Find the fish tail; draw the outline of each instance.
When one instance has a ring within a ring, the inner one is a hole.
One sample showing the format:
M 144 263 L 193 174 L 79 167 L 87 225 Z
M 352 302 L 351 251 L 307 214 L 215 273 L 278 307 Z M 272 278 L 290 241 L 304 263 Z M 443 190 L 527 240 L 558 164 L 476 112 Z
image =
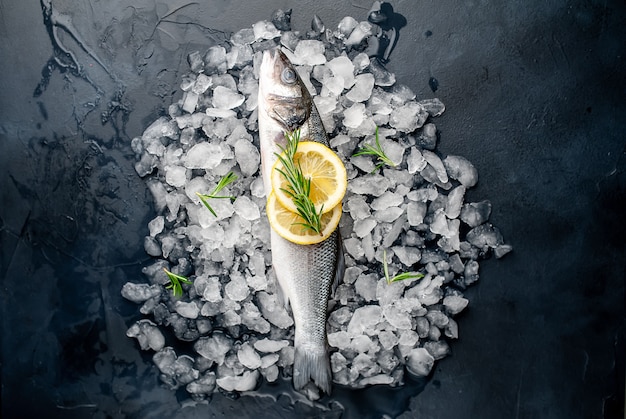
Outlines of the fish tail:
M 327 395 L 331 393 L 331 380 L 332 382 L 330 363 L 326 352 L 323 348 L 318 350 L 308 350 L 296 345 L 294 359 L 294 370 L 293 377 L 294 387 L 298 390 L 302 389 L 312 380 L 319 389 L 323 391 Z

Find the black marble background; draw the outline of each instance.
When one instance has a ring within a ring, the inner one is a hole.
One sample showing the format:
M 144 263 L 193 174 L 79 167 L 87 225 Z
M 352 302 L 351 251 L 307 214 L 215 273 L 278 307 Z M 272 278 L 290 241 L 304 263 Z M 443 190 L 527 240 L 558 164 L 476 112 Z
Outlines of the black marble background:
M 622 1 L 571 0 L 508 2 L 489 0 L 398 0 L 390 3 L 407 20 L 387 67 L 420 98 L 439 97 L 447 106 L 446 113 L 435 121 L 441 133 L 439 152 L 466 156 L 479 169 L 479 185 L 468 193 L 467 200 L 492 200 L 492 220 L 515 250 L 504 258 L 481 263 L 481 280 L 466 292 L 471 306 L 459 317 L 460 339 L 452 344 L 453 355 L 438 363 L 434 375 L 421 394 L 417 385 L 400 393 L 372 389 L 367 393 L 337 392 L 350 417 L 379 417 L 384 412 L 406 418 L 623 418 L 626 322 L 624 315 L 626 184 L 626 4 Z M 272 9 L 292 7 L 294 29 L 307 30 L 314 12 L 331 28 L 346 14 L 363 20 L 371 3 L 322 0 L 311 2 L 279 1 L 49 0 L 33 1 L 0 0 L 0 158 L 1 398 L 3 418 L 58 418 L 338 417 L 302 407 L 293 409 L 285 398 L 248 396 L 233 400 L 217 394 L 210 405 L 181 408 L 174 393 L 160 387 L 152 361 L 124 331 L 140 315 L 135 305 L 120 298 L 119 289 L 128 280 L 141 281 L 141 267 L 149 262 L 141 244 L 154 213 L 145 183 L 136 175 L 130 141 L 180 97 L 180 76 L 187 72 L 186 54 L 224 41 L 234 31 L 270 17 Z

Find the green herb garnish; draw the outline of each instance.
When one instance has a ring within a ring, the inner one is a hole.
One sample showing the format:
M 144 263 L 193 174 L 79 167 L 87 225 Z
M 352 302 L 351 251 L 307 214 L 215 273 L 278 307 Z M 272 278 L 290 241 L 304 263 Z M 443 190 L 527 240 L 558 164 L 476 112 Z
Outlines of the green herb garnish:
M 186 277 L 175 274 L 171 272 L 165 268 L 163 268 L 169 279 L 170 283 L 166 287 L 166 289 L 172 289 L 173 294 L 176 298 L 176 296 L 182 296 L 183 292 L 181 283 L 192 284 L 192 281 L 189 281 Z
M 392 167 L 396 167 L 396 165 L 385 153 L 380 144 L 378 131 L 378 127 L 376 127 L 375 136 L 375 140 L 376 146 L 374 146 L 367 144 L 362 147 L 361 150 L 354 154 L 352 156 L 371 155 L 376 156 L 379 161 L 372 172 L 373 173 L 380 169 L 385 165 Z
M 399 281 L 409 279 L 416 279 L 423 278 L 425 274 L 419 273 L 414 273 L 410 272 L 402 273 L 396 275 L 392 277 L 389 276 L 387 261 L 386 255 L 386 251 L 384 248 L 383 253 L 383 267 L 385 278 L 388 284 Z
M 286 180 L 288 184 L 288 188 L 281 188 L 281 190 L 291 197 L 296 207 L 298 214 L 303 218 L 304 222 L 295 224 L 311 230 L 318 234 L 322 234 L 321 218 L 323 206 L 317 211 L 310 197 L 311 183 L 311 179 L 304 176 L 300 165 L 294 161 L 294 157 L 297 150 L 300 139 L 300 129 L 291 133 L 285 132 L 286 143 L 285 147 L 279 146 L 281 153 L 275 153 L 283 165 L 282 169 L 276 169 Z
M 196 192 L 199 197 L 201 201 L 205 206 L 213 215 L 217 217 L 217 214 L 208 202 L 208 199 L 223 199 L 225 198 L 234 200 L 236 198 L 233 196 L 218 196 L 217 194 L 225 187 L 236 180 L 237 176 L 231 171 L 221 178 L 217 185 L 214 189 L 210 194 L 203 194 Z

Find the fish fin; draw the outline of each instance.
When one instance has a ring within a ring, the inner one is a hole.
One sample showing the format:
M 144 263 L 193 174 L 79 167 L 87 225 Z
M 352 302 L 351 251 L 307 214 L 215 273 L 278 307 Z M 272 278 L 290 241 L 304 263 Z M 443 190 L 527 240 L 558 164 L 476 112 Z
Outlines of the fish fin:
M 345 258 L 344 254 L 343 243 L 341 235 L 337 234 L 338 253 L 335 272 L 335 276 L 333 281 L 331 290 L 333 297 L 338 286 L 342 283 L 345 271 Z
M 283 290 L 282 286 L 278 286 L 277 288 L 276 286 L 276 295 L 279 302 L 279 303 L 283 303 L 282 304 L 287 311 L 290 312 L 290 302 L 288 297 Z
M 325 350 L 318 350 L 314 351 L 306 350 L 296 345 L 294 359 L 293 382 L 296 390 L 302 390 L 311 380 L 322 391 L 328 395 L 331 393 L 331 371 L 329 359 Z
M 279 303 L 282 304 L 287 311 L 290 311 L 290 304 L 288 296 L 285 293 L 276 273 L 275 269 L 271 269 L 270 277 L 274 281 L 275 287 L 274 293 L 276 296 Z

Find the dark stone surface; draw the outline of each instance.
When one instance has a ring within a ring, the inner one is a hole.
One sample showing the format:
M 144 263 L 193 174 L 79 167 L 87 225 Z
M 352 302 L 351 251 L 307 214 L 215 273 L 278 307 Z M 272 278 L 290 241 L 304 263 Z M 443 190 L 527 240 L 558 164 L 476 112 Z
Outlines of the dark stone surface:
M 624 303 L 626 187 L 626 100 L 626 7 L 623 2 L 582 0 L 521 2 L 393 1 L 393 11 L 407 18 L 387 67 L 420 98 L 439 97 L 448 109 L 436 122 L 441 134 L 439 151 L 466 157 L 479 169 L 480 182 L 466 197 L 473 202 L 488 198 L 493 204 L 491 219 L 515 250 L 504 258 L 481 263 L 481 280 L 467 291 L 471 306 L 459 319 L 460 339 L 452 344 L 453 355 L 438 363 L 434 375 L 419 395 L 423 383 L 413 383 L 401 393 L 372 389 L 367 393 L 337 390 L 337 397 L 347 410 L 345 417 L 392 415 L 433 418 L 623 418 L 625 333 Z M 119 291 L 124 282 L 139 278 L 147 257 L 141 245 L 153 212 L 147 187 L 134 171 L 130 142 L 178 96 L 179 76 L 187 71 L 186 55 L 226 39 L 229 33 L 271 16 L 272 9 L 293 7 L 292 26 L 307 31 L 314 13 L 330 28 L 347 14 L 364 20 L 371 4 L 328 1 L 306 2 L 173 2 L 142 0 L 21 2 L 0 0 L 0 230 L 2 418 L 276 417 L 319 416 L 318 410 L 300 404 L 291 408 L 288 397 L 248 396 L 233 400 L 216 394 L 210 405 L 181 408 L 174 393 L 160 386 L 152 362 L 124 332 L 129 324 L 140 316 L 135 305 L 120 298 Z M 323 417 L 339 417 L 337 405 Z

